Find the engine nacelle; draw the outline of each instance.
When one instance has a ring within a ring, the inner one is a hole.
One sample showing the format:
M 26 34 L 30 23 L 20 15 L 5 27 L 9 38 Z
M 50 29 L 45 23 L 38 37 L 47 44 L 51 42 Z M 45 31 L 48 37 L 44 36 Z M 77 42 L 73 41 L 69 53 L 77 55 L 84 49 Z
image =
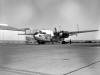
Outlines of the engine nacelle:
M 69 36 L 69 32 L 60 31 L 59 34 L 60 38 L 68 38 Z

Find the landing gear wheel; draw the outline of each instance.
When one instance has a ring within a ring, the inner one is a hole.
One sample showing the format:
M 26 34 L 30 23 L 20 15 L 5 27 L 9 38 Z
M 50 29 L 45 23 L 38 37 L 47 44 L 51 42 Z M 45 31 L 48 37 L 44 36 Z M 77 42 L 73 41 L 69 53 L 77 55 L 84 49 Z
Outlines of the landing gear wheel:
M 43 41 L 37 41 L 39 45 L 40 44 L 45 44 L 45 42 Z
M 63 41 L 62 40 L 62 44 L 65 44 L 67 42 Z

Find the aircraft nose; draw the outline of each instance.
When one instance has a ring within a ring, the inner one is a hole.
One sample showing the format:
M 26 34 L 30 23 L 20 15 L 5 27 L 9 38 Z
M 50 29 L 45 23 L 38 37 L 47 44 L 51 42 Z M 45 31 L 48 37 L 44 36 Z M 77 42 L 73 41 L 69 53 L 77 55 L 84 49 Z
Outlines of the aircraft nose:
M 39 32 L 35 32 L 34 35 L 37 35 L 38 33 Z
M 33 35 L 36 37 L 39 37 L 39 35 L 37 34 Z
M 34 37 L 37 41 L 38 40 L 40 39 L 39 34 L 35 34 Z
M 39 37 L 39 36 L 38 32 L 35 32 L 34 35 L 35 38 Z

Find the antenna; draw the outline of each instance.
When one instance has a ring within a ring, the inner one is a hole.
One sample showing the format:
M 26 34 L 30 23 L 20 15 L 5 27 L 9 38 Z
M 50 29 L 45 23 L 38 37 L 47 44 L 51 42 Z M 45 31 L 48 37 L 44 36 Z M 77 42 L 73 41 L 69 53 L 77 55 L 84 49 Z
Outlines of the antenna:
M 79 25 L 77 23 L 77 29 L 79 33 Z
M 59 31 L 61 31 L 61 25 L 59 25 Z
M 77 23 L 77 29 L 79 33 L 79 25 Z M 76 34 L 76 38 L 78 35 L 79 34 Z

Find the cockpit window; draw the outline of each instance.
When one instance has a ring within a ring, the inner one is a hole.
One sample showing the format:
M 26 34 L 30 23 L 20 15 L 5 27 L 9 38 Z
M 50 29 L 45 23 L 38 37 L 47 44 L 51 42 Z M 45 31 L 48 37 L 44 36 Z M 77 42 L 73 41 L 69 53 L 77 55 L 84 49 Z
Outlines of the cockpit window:
M 44 32 L 40 31 L 40 34 L 47 34 Z

